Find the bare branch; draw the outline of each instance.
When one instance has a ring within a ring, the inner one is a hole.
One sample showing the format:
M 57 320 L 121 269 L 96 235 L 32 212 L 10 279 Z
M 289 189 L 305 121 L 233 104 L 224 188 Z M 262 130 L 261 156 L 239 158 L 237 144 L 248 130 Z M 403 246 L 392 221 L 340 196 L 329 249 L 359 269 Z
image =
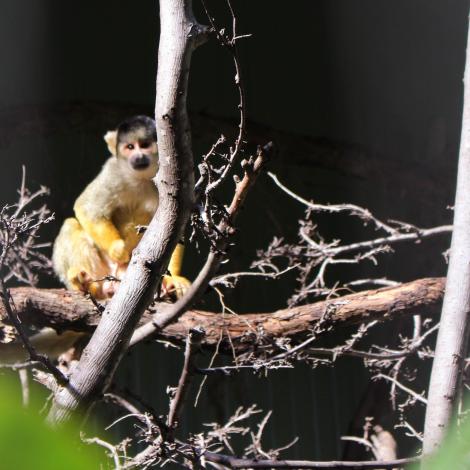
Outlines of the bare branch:
M 82 441 L 87 444 L 92 445 L 90 444 L 95 444 L 108 450 L 113 458 L 114 464 L 114 470 L 121 470 L 121 463 L 119 455 L 116 447 L 109 443 L 97 437 L 91 438 L 83 438 Z
M 238 134 L 235 141 L 234 147 L 230 149 L 225 163 L 222 168 L 218 171 L 219 175 L 214 181 L 208 181 L 205 190 L 206 197 L 222 184 L 233 168 L 236 161 L 244 146 L 246 114 L 246 104 L 242 72 L 237 45 L 237 41 L 242 38 L 249 37 L 249 35 L 238 36 L 237 31 L 237 20 L 233 9 L 230 0 L 226 0 L 232 19 L 232 30 L 231 37 L 227 34 L 225 29 L 218 28 L 213 17 L 209 12 L 206 3 L 202 0 L 202 4 L 212 29 L 221 45 L 228 50 L 232 57 L 235 71 L 235 82 L 239 97 L 239 105 L 238 103 L 239 117 Z M 221 144 L 225 142 L 225 138 L 220 138 L 203 160 L 206 170 L 201 179 L 196 186 L 196 192 L 205 180 L 204 176 L 210 179 L 212 170 L 207 163 L 209 159 L 215 152 Z
M 303 198 L 283 185 L 275 175 L 268 173 L 274 182 L 288 195 L 303 204 L 306 208 L 304 219 L 299 220 L 298 240 L 295 244 L 286 242 L 282 239 L 274 238 L 267 250 L 258 250 L 258 259 L 252 265 L 262 272 L 275 272 L 280 270 L 276 265 L 280 263 L 289 267 L 296 266 L 298 286 L 289 301 L 289 305 L 295 305 L 320 296 L 327 296 L 338 295 L 339 289 L 346 289 L 366 283 L 378 285 L 388 283 L 384 281 L 367 280 L 355 281 L 342 285 L 337 282 L 332 286 L 327 286 L 326 275 L 331 266 L 345 264 L 353 265 L 366 260 L 378 265 L 377 257 L 381 254 L 393 252 L 392 247 L 397 244 L 407 242 L 413 242 L 418 243 L 425 239 L 452 233 L 452 226 L 448 225 L 424 229 L 411 224 L 393 220 L 384 222 L 373 215 L 368 209 L 352 204 L 340 204 L 330 205 L 316 204 Z M 384 235 L 358 242 L 350 243 L 342 243 L 340 239 L 325 241 L 321 235 L 311 213 L 323 213 L 342 214 L 360 219 L 364 225 L 371 225 L 377 230 L 385 232 Z
M 371 290 L 336 298 L 268 313 L 255 313 L 240 315 L 227 315 L 223 316 L 216 312 L 193 310 L 188 311 L 176 322 L 159 331 L 158 338 L 180 342 L 185 341 L 187 332 L 191 327 L 200 326 L 207 332 L 202 345 L 215 347 L 222 337 L 221 349 L 234 347 L 238 351 L 248 350 L 260 336 L 270 341 L 279 338 L 304 339 L 310 334 L 310 330 L 322 316 L 328 307 L 332 312 L 331 320 L 337 326 L 359 323 L 376 320 L 383 321 L 405 315 L 413 315 L 424 311 L 429 314 L 437 313 L 443 296 L 444 278 L 431 278 L 419 280 L 393 287 Z M 49 326 L 60 332 L 64 330 L 73 330 L 77 332 L 92 332 L 99 320 L 101 315 L 82 294 L 61 289 L 37 289 L 24 287 L 11 289 L 11 294 L 17 308 L 17 314 L 23 323 L 40 327 Z M 0 344 L 0 362 L 9 361 L 18 353 L 18 347 L 15 343 Z M 147 312 L 142 321 L 151 321 L 152 315 Z M 155 308 L 161 311 L 165 304 L 157 304 Z M 0 309 L 0 315 L 5 317 L 6 313 Z M 24 361 L 24 355 L 17 360 Z M 228 336 L 231 340 L 231 344 L 227 343 Z M 69 340 L 66 333 L 63 338 Z
M 393 383 L 395 385 L 409 395 L 414 399 L 424 404 L 425 406 L 427 403 L 426 397 L 425 399 L 422 394 L 420 394 L 405 386 L 397 380 L 396 379 L 383 374 L 379 374 L 374 377 L 374 378 L 379 379 L 383 379 Z
M 391 469 L 404 466 L 419 461 L 419 458 L 413 458 L 399 459 L 391 461 L 324 461 L 286 460 L 269 460 L 245 459 L 209 452 L 205 452 L 204 457 L 207 461 L 224 465 L 232 469 L 265 468 L 284 468 L 307 469 L 375 469 L 379 468 L 384 469 Z
M 189 331 L 187 339 L 184 357 L 184 363 L 177 389 L 175 390 L 170 403 L 170 407 L 167 424 L 170 429 L 176 427 L 181 411 L 184 402 L 188 391 L 191 380 L 194 374 L 195 367 L 194 362 L 194 355 L 198 348 L 199 348 L 205 334 L 201 328 L 194 328 Z
M 369 210 L 353 204 L 346 204 L 328 205 L 316 204 L 303 198 L 292 191 L 282 184 L 277 177 L 277 176 L 270 172 L 267 174 L 272 178 L 276 185 L 280 188 L 287 194 L 314 212 L 320 212 L 335 213 L 346 212 L 352 215 L 358 216 L 366 222 L 370 222 L 374 224 L 377 229 L 381 229 L 391 234 L 395 234 L 397 230 L 389 225 L 374 217 Z

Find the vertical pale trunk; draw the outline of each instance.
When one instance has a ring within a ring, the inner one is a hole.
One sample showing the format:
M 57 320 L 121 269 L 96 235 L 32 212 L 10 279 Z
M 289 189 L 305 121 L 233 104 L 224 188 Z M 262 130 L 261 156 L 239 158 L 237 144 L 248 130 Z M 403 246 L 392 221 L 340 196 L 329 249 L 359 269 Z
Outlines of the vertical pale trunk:
M 159 207 L 140 243 L 134 252 L 127 271 L 118 290 L 108 305 L 96 330 L 71 376 L 69 386 L 60 389 L 55 395 L 54 402 L 48 417 L 49 422 L 56 425 L 67 420 L 79 410 L 86 411 L 95 399 L 99 398 L 109 383 L 126 349 L 130 338 L 140 317 L 153 299 L 153 295 L 173 251 L 184 230 L 193 202 L 194 179 L 189 120 L 186 109 L 186 97 L 191 55 L 201 40 L 204 30 L 194 19 L 191 0 L 160 0 L 161 31 L 158 60 L 156 112 L 157 131 L 159 146 L 160 168 L 156 178 L 156 183 L 160 197 Z
M 464 85 L 464 95 L 463 112 L 454 215 L 454 225 L 445 294 L 441 317 L 441 325 L 439 330 L 429 389 L 424 434 L 423 453 L 427 455 L 433 452 L 441 444 L 450 422 L 459 397 L 463 363 L 466 353 L 468 326 L 468 316 L 470 309 L 470 34 L 467 45 Z

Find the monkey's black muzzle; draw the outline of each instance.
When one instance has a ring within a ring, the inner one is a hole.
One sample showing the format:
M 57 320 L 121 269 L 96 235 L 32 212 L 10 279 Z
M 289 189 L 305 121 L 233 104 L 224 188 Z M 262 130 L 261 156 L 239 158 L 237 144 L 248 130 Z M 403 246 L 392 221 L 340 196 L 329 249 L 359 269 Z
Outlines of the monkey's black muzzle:
M 132 168 L 136 170 L 142 170 L 147 169 L 150 165 L 151 162 L 149 157 L 147 155 L 141 154 L 135 154 L 130 157 L 129 161 Z

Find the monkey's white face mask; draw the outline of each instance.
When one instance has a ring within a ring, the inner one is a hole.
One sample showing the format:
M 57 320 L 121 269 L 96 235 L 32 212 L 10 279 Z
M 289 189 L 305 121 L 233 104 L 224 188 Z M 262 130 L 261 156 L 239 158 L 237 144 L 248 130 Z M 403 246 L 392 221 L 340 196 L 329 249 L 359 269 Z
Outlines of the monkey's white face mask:
M 127 166 L 132 170 L 134 174 L 140 178 L 149 179 L 154 177 L 158 169 L 158 150 L 157 143 L 149 141 L 143 140 L 126 139 L 118 144 L 117 153 L 117 158 L 124 160 Z
M 139 178 L 146 179 L 150 179 L 154 177 L 158 170 L 158 147 L 156 142 L 143 135 L 121 135 L 117 143 L 117 135 L 116 131 L 109 131 L 104 137 L 111 154 L 117 158 L 121 164 L 125 164 L 127 169 L 131 169 L 133 174 Z

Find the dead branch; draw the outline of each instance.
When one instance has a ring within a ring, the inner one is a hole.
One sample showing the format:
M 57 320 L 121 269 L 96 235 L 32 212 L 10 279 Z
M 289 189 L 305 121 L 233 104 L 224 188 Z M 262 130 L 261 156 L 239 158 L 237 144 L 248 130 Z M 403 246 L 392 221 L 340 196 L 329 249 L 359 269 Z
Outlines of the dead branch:
M 367 260 L 375 264 L 379 255 L 392 252 L 394 245 L 410 242 L 419 243 L 425 239 L 452 233 L 452 225 L 427 228 L 421 228 L 409 223 L 393 220 L 382 221 L 365 208 L 352 204 L 318 204 L 305 199 L 282 184 L 276 175 L 267 173 L 282 191 L 305 207 L 305 217 L 299 221 L 298 242 L 291 243 L 275 236 L 267 249 L 258 251 L 258 259 L 251 265 L 259 272 L 277 274 L 280 270 L 278 265 L 296 267 L 298 285 L 289 301 L 291 306 L 324 296 L 330 297 L 342 288 L 347 288 L 347 284 L 336 283 L 332 286 L 327 284 L 327 273 L 332 265 L 353 265 Z M 341 214 L 361 221 L 363 225 L 372 227 L 380 235 L 359 242 L 343 243 L 339 237 L 328 241 L 323 238 L 313 213 Z M 370 280 L 370 284 L 376 284 L 375 280 Z
M 176 427 L 178 419 L 188 391 L 191 380 L 194 374 L 194 354 L 199 347 L 204 337 L 204 330 L 199 328 L 197 329 L 191 329 L 187 337 L 183 369 L 179 381 L 177 389 L 175 391 L 170 403 L 170 409 L 168 415 L 168 420 L 167 424 L 170 429 Z
M 427 404 L 427 400 L 426 399 L 423 395 L 416 392 L 408 387 L 405 386 L 401 383 L 392 377 L 388 376 L 384 374 L 379 374 L 373 378 L 379 379 L 383 379 L 393 383 L 394 384 L 400 389 L 409 395 L 415 400 L 420 402 L 425 405 Z
M 122 469 L 120 458 L 116 449 L 116 447 L 105 441 L 97 437 L 91 438 L 83 438 L 83 442 L 90 445 L 95 444 L 104 448 L 108 450 L 113 459 L 114 465 L 114 470 L 121 470 Z
M 233 9 L 229 0 L 226 1 L 232 18 L 232 29 L 231 34 L 227 33 L 225 28 L 219 28 L 215 23 L 215 19 L 209 12 L 206 4 L 202 0 L 202 4 L 212 29 L 221 45 L 228 50 L 232 57 L 235 73 L 235 82 L 239 97 L 239 102 L 238 107 L 240 120 L 238 127 L 238 134 L 235 140 L 234 146 L 230 150 L 226 161 L 214 181 L 209 181 L 205 190 L 206 195 L 208 195 L 221 185 L 230 173 L 245 143 L 246 107 L 245 95 L 242 77 L 242 71 L 239 57 L 237 41 L 244 37 L 249 37 L 250 35 L 239 36 L 237 32 L 237 20 Z M 214 169 L 209 166 L 207 162 L 210 157 L 214 155 L 219 146 L 226 140 L 223 135 L 212 148 L 210 152 L 204 157 L 203 162 L 206 171 L 202 172 L 201 179 L 196 186 L 196 191 L 199 185 L 202 185 L 205 175 L 209 176 L 211 172 L 214 173 Z
M 230 337 L 234 347 L 239 351 L 245 350 L 255 343 L 258 335 L 262 334 L 271 338 L 286 337 L 299 340 L 306 337 L 328 307 L 332 312 L 332 320 L 339 325 L 347 325 L 375 320 L 383 321 L 405 315 L 412 315 L 420 312 L 437 313 L 443 297 L 445 278 L 424 278 L 397 286 L 365 291 L 345 296 L 267 313 L 253 313 L 236 316 L 198 310 L 189 310 L 176 321 L 158 333 L 158 337 L 173 341 L 184 342 L 188 331 L 194 327 L 202 327 L 207 332 L 202 345 L 215 347 L 222 336 L 225 340 L 221 345 L 222 350 Z M 16 306 L 19 319 L 25 324 L 38 327 L 50 326 L 60 333 L 68 330 L 90 333 L 94 330 L 100 318 L 100 314 L 88 299 L 79 293 L 58 289 L 40 289 L 28 287 L 11 288 L 12 298 Z M 14 345 L 9 343 L 0 345 L 0 361 Z M 150 322 L 152 318 L 152 312 L 147 310 L 140 323 Z M 154 307 L 159 312 L 172 307 L 167 304 L 158 304 Z M 0 305 L 0 316 L 7 322 L 5 310 Z
M 273 460 L 269 459 L 263 460 L 240 458 L 232 456 L 219 454 L 210 452 L 206 452 L 203 457 L 208 461 L 220 464 L 232 469 L 255 468 L 281 468 L 310 469 L 374 469 L 378 468 L 385 469 L 399 468 L 414 462 L 418 461 L 418 458 L 399 459 L 391 461 L 325 461 L 285 460 Z

